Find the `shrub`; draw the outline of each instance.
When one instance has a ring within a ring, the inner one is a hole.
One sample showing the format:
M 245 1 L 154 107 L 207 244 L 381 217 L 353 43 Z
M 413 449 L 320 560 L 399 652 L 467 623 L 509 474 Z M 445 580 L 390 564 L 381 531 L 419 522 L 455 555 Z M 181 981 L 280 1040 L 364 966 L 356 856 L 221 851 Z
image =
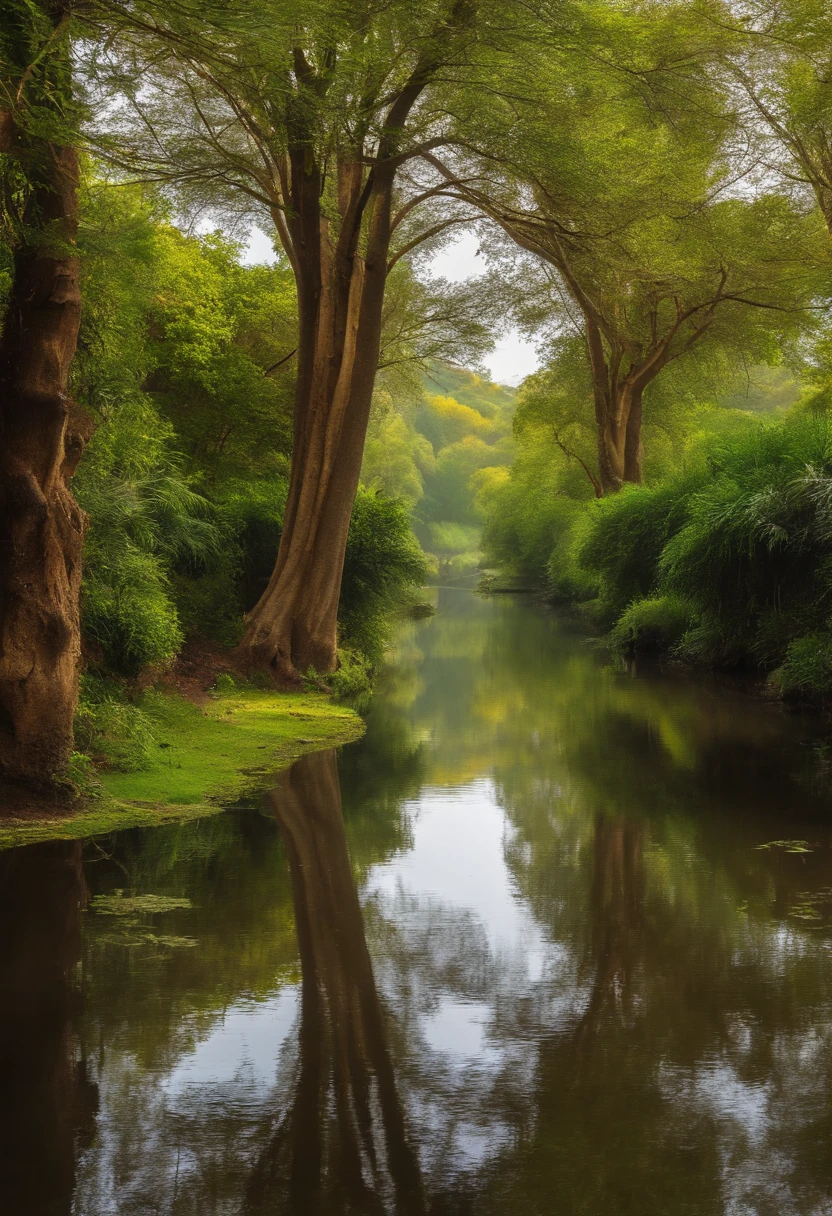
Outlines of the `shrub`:
M 372 672 L 369 662 L 360 652 L 346 648 L 340 648 L 338 654 L 338 670 L 326 679 L 338 699 L 349 703 L 359 712 L 364 712 L 369 706 L 372 693 Z
M 494 491 L 482 539 L 487 562 L 542 588 L 552 584 L 552 556 L 560 538 L 569 533 L 576 519 L 587 504 L 566 495 L 562 488 L 559 477 L 544 460 L 528 459 L 515 465 L 508 480 Z
M 832 634 L 827 632 L 809 634 L 794 641 L 788 646 L 784 662 L 770 677 L 772 685 L 784 696 L 812 699 L 827 699 L 832 692 Z
M 101 763 L 112 769 L 125 772 L 140 771 L 147 767 L 157 745 L 150 718 L 128 700 L 115 682 L 86 677 L 82 681 L 81 693 L 74 723 L 76 754 L 73 765 L 79 777 L 83 774 L 86 758 Z
M 546 587 L 552 601 L 580 603 L 597 598 L 599 588 L 598 576 L 583 566 L 578 558 L 591 516 L 589 504 L 562 498 L 552 512 L 552 518 L 556 525 L 551 538 L 552 548 L 548 558 Z
M 685 600 L 672 596 L 650 597 L 633 602 L 619 618 L 610 634 L 610 639 L 617 648 L 642 653 L 665 651 L 678 644 L 691 627 L 694 617 L 692 606 Z
M 662 553 L 670 538 L 679 530 L 685 518 L 690 487 L 689 479 L 681 479 L 655 489 L 633 486 L 624 488 L 617 494 L 591 505 L 585 530 L 578 546 L 577 562 L 584 572 L 596 576 L 599 592 L 598 614 L 602 624 L 610 626 L 632 602 L 648 597 L 656 590 Z
M 734 437 L 710 448 L 710 475 L 690 499 L 685 526 L 668 542 L 660 561 L 660 585 L 693 601 L 711 640 L 713 661 L 726 662 L 742 657 L 768 666 L 781 662 L 791 641 L 824 627 L 832 593 L 832 422 L 799 414 L 777 424 L 761 426 L 749 435 Z
M 90 655 L 95 666 L 98 658 L 105 669 L 133 677 L 146 665 L 165 663 L 177 654 L 183 639 L 177 612 L 170 593 L 170 584 L 158 559 L 150 554 L 127 549 L 106 564 L 102 561 L 92 564 L 84 580 L 82 607 L 85 639 L 95 648 Z
M 347 543 L 339 610 L 341 636 L 347 648 L 360 650 L 372 667 L 379 663 L 390 636 L 392 615 L 425 581 L 427 570 L 425 558 L 412 531 L 407 505 L 401 500 L 389 498 L 378 492 L 360 488 L 354 505 Z
M 83 594 L 83 628 L 88 650 L 95 663 L 116 674 L 135 675 L 145 665 L 166 662 L 175 656 L 184 638 L 170 580 L 175 571 L 199 575 L 222 548 L 222 535 L 210 503 L 190 487 L 171 448 L 171 433 L 148 403 L 142 399 L 125 403 L 98 427 L 75 482 L 78 499 L 92 519 L 86 543 Z

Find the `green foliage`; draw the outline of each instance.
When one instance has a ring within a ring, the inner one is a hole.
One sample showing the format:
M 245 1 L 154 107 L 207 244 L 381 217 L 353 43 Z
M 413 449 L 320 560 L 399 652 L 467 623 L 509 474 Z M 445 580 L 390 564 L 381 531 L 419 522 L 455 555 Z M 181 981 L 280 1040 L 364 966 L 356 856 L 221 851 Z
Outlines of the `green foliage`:
M 832 420 L 827 416 L 797 414 L 783 423 L 757 427 L 751 434 L 713 444 L 700 487 L 691 495 L 687 521 L 667 546 L 661 558 L 661 585 L 691 598 L 710 634 L 711 657 L 719 662 L 746 657 L 770 666 L 780 660 L 791 640 L 824 624 L 829 609 L 832 567 L 830 508 L 832 501 Z M 704 654 L 704 639 L 694 644 Z
M 553 549 L 557 544 L 563 552 L 568 546 L 568 537 L 581 514 L 582 502 L 566 495 L 562 482 L 562 464 L 551 461 L 551 450 L 546 446 L 528 445 L 522 449 L 508 477 L 495 484 L 488 496 L 488 516 L 483 536 L 483 544 L 487 562 L 497 565 L 541 588 L 553 572 L 550 565 Z
M 369 707 L 373 688 L 373 672 L 369 660 L 359 651 L 347 648 L 338 648 L 338 669 L 326 679 L 338 699 L 347 703 L 361 713 L 365 713 Z
M 407 506 L 403 501 L 389 498 L 379 493 L 360 488 L 354 506 L 347 544 L 339 612 L 341 635 L 347 647 L 358 649 L 373 666 L 380 661 L 390 635 L 391 614 L 424 583 L 426 576 L 425 558 L 412 532 Z
M 87 676 L 83 680 L 74 726 L 76 747 L 79 753 L 116 772 L 136 772 L 148 768 L 157 745 L 153 724 L 147 714 L 136 704 L 127 699 L 122 688 L 113 681 L 97 679 Z
M 0 154 L 0 246 L 48 250 L 56 257 L 66 252 L 65 238 L 37 202 L 38 194 L 54 182 L 54 145 L 76 145 L 81 113 L 72 79 L 73 52 L 68 10 L 31 0 L 4 0 L 0 30 L 0 113 L 13 115 L 15 137 L 8 150 Z M 0 290 L 4 275 L 0 266 Z
M 610 635 L 611 642 L 620 649 L 640 653 L 667 651 L 679 643 L 692 624 L 693 610 L 685 600 L 671 595 L 640 599 L 628 606 L 618 619 Z
M 577 550 L 578 563 L 598 580 L 597 613 L 617 644 L 639 649 L 670 649 L 699 662 L 777 667 L 772 679 L 781 692 L 792 695 L 827 695 L 831 652 L 827 629 L 832 599 L 832 415 L 799 409 L 780 421 L 755 423 L 752 428 L 712 437 L 702 445 L 688 472 L 672 477 L 654 489 L 632 488 L 590 507 Z
M 183 636 L 166 575 L 152 555 L 133 551 L 119 555 L 118 561 L 108 565 L 99 562 L 88 570 L 85 580 L 82 602 L 84 635 L 92 643 L 91 660 L 94 666 L 98 666 L 99 654 L 105 668 L 121 674 L 136 675 L 145 666 L 165 663 L 175 657 L 182 643 Z
M 511 456 L 511 424 L 514 408 L 514 391 L 493 383 L 471 371 L 434 359 L 423 376 L 412 382 L 393 384 L 383 371 L 376 392 L 362 468 L 362 480 L 368 488 L 380 490 L 388 496 L 405 498 L 411 508 L 415 532 L 441 582 L 474 570 L 481 558 L 480 535 L 489 488 L 505 471 Z
M 592 504 L 585 533 L 577 556 L 582 568 L 595 576 L 600 591 L 599 614 L 603 624 L 611 625 L 631 602 L 649 596 L 657 584 L 660 560 L 667 542 L 679 529 L 684 521 L 687 501 L 686 483 L 675 481 L 669 485 L 650 489 L 632 486 L 624 488 L 617 494 Z
M 210 503 L 191 489 L 171 448 L 172 434 L 146 400 L 139 399 L 114 412 L 96 431 L 74 485 L 79 501 L 92 518 L 85 551 L 85 573 L 83 591 L 83 626 L 91 661 L 119 674 L 134 675 L 146 665 L 164 663 L 176 655 L 183 637 L 170 579 L 174 570 L 200 571 L 220 549 L 221 534 Z
M 821 697 L 825 702 L 832 692 L 832 635 L 828 630 L 808 634 L 789 643 L 783 664 L 771 674 L 771 683 L 783 696 L 803 699 Z

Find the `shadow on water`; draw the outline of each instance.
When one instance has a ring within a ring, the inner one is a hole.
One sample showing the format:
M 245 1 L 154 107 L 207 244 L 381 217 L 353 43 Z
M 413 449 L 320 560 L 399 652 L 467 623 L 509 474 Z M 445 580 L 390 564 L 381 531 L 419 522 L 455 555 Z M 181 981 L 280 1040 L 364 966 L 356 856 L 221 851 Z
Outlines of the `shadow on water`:
M 832 799 L 823 724 L 654 668 L 618 669 L 580 630 L 526 603 L 442 590 L 436 618 L 403 629 L 359 744 L 299 760 L 264 801 L 198 822 L 125 832 L 80 845 L 47 846 L 0 854 L 0 1049 L 4 1102 L 0 1111 L 0 1210 L 36 1216 L 317 1216 L 403 1214 L 407 1216 L 831 1216 L 832 1198 Z
M 74 1024 L 79 1002 L 71 981 L 81 950 L 81 913 L 86 897 L 79 842 L 62 842 L 0 854 L 0 1078 L 3 1087 L 0 1105 L 0 1188 L 3 1211 L 38 1216 L 63 1216 L 70 1213 L 74 1188 L 76 1152 L 91 1143 L 97 1106 L 97 1087 L 87 1079 L 86 1063 L 78 1057 Z

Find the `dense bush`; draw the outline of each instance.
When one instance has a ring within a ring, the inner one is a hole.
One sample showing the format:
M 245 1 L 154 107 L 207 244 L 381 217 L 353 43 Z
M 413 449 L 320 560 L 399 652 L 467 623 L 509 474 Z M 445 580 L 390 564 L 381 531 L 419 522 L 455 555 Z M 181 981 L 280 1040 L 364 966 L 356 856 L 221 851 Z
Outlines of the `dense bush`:
M 85 676 L 82 682 L 74 726 L 75 744 L 78 753 L 90 757 L 112 769 L 125 772 L 140 771 L 146 767 L 158 744 L 149 718 L 139 707 L 129 701 L 120 686 L 115 681 Z
M 685 524 L 667 543 L 660 562 L 660 586 L 690 599 L 701 622 L 700 634 L 690 639 L 701 657 L 720 662 L 750 660 L 769 666 L 781 662 L 792 641 L 826 626 L 832 589 L 832 420 L 826 415 L 798 414 L 780 423 L 762 425 L 751 434 L 712 445 L 699 487 L 690 496 Z
M 586 523 L 576 554 L 578 565 L 595 577 L 599 591 L 598 616 L 604 625 L 611 625 L 632 601 L 648 596 L 657 586 L 661 557 L 669 539 L 677 533 L 685 521 L 689 498 L 689 479 L 680 479 L 656 488 L 625 487 L 618 494 L 593 504 L 586 515 Z
M 617 645 L 633 650 L 670 649 L 691 660 L 721 665 L 746 665 L 773 672 L 772 681 L 785 695 L 828 695 L 832 690 L 832 417 L 825 394 L 815 394 L 810 403 L 766 419 L 725 409 L 704 415 L 709 425 L 690 437 L 682 449 L 685 467 L 649 487 L 628 487 L 600 501 L 579 496 L 587 490 L 567 484 L 567 465 L 537 432 L 491 497 L 485 539 L 489 557 L 505 569 L 531 579 L 555 601 L 592 601 L 592 614 Z
M 824 695 L 832 688 L 832 641 L 828 629 L 832 600 L 832 418 L 827 413 L 802 410 L 777 421 L 759 422 L 753 429 L 711 438 L 693 462 L 693 470 L 670 478 L 655 489 L 631 488 L 591 508 L 577 560 L 599 580 L 598 616 L 621 646 L 669 648 L 693 660 L 724 665 L 742 664 L 777 670 L 772 678 L 783 694 Z
M 550 575 L 550 560 L 554 546 L 560 545 L 566 565 L 570 533 L 587 505 L 586 492 L 583 500 L 568 493 L 574 486 L 566 484 L 562 470 L 550 462 L 548 449 L 543 448 L 524 453 L 517 459 L 509 476 L 491 497 L 487 522 L 483 534 L 483 545 L 488 561 L 535 585 L 545 586 Z
M 634 653 L 648 653 L 668 650 L 679 643 L 692 625 L 692 607 L 686 600 L 671 595 L 652 598 L 642 598 L 629 605 L 619 617 L 610 635 L 612 641 L 619 649 Z
M 120 674 L 133 675 L 148 664 L 164 663 L 176 654 L 182 642 L 182 630 L 170 582 L 175 569 L 201 570 L 220 549 L 221 535 L 211 504 L 191 489 L 172 452 L 170 432 L 146 400 L 126 404 L 98 427 L 76 479 L 76 494 L 91 520 L 85 551 L 85 571 L 82 606 L 84 634 L 91 662 Z
M 414 536 L 406 503 L 360 487 L 354 506 L 347 543 L 339 612 L 342 639 L 347 646 L 357 649 L 373 664 L 379 663 L 389 638 L 391 614 L 424 583 L 427 573 L 425 558 Z

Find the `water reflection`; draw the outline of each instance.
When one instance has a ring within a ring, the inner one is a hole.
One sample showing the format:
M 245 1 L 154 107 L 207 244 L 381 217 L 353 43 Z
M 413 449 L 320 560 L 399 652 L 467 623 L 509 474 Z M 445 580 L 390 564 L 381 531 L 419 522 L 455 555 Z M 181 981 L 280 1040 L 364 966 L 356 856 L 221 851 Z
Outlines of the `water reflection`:
M 72 986 L 72 971 L 81 953 L 80 920 L 86 893 L 82 870 L 80 843 L 60 843 L 0 854 L 0 1077 L 3 1081 L 0 1108 L 0 1187 L 3 1211 L 41 1216 L 69 1216 L 74 1188 L 76 1151 L 91 1141 L 97 1104 L 97 1090 L 88 1080 L 84 1059 L 79 1059 L 73 1026 L 78 1001 Z
M 832 1207 L 832 808 L 820 727 L 732 691 L 649 669 L 617 670 L 580 631 L 529 605 L 442 592 L 436 619 L 404 629 L 361 743 L 299 762 L 265 802 L 200 822 L 121 834 L 89 845 L 80 871 L 77 850 L 28 850 L 3 856 L 4 923 L 23 925 L 21 944 L 1 933 L 5 1074 L 15 1094 L 42 1094 L 3 1130 L 21 1181 L 0 1184 L 0 1207 L 27 1188 L 58 1216 L 173 1216 L 390 1212 L 483 1216 L 558 1212 L 560 1216 L 831 1216 Z
M 298 1077 L 288 1108 L 282 1112 L 248 1184 L 245 1211 L 258 1214 L 276 1210 L 276 1199 L 298 1212 L 382 1213 L 388 1210 L 414 1214 L 424 1211 L 419 1168 L 408 1140 L 387 1040 L 385 1022 L 378 996 L 344 832 L 336 756 L 333 750 L 298 760 L 269 797 L 285 845 L 291 875 L 302 976 Z

